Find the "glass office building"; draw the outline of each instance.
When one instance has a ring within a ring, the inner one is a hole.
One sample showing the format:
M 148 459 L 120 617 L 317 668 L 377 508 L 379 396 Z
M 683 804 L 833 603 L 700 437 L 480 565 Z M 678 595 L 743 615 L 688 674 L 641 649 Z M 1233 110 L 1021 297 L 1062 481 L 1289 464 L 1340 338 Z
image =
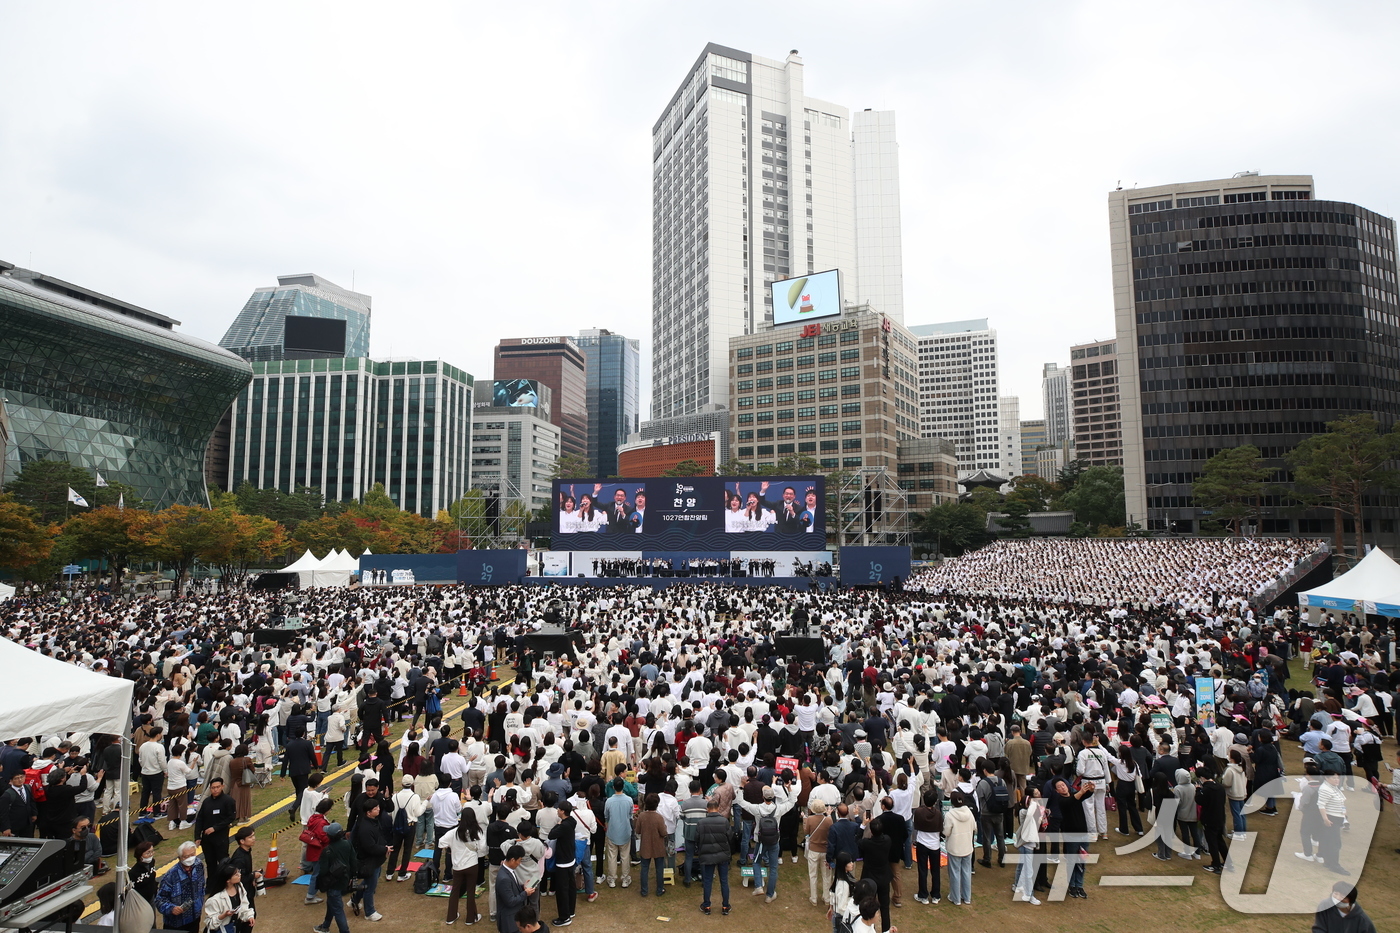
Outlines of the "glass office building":
M 588 455 L 593 475 L 601 477 L 619 475 L 617 448 L 639 429 L 640 348 L 638 340 L 627 338 L 604 329 L 582 330 L 575 342 L 586 357 L 587 406 L 590 413 Z
M 470 485 L 469 449 L 473 376 L 441 361 L 377 362 L 360 357 L 255 362 L 252 383 L 236 399 L 232 413 L 228 483 L 231 490 L 244 483 L 291 492 L 302 485 L 320 490 L 327 500 L 353 501 L 380 482 L 398 507 L 431 518 L 461 496 Z
M 255 290 L 220 342 L 221 346 L 250 361 L 265 361 L 312 356 L 369 357 L 371 297 L 342 288 L 315 274 L 278 276 L 278 285 Z M 322 346 L 300 347 L 293 335 L 290 354 L 287 345 L 288 337 L 296 332 L 288 330 L 288 318 L 294 318 L 293 324 L 307 321 L 344 321 L 343 342 L 338 348 Z
M 49 276 L 0 262 L 0 380 L 11 429 L 4 474 L 11 481 L 28 460 L 62 460 L 134 488 L 138 495 L 159 509 L 173 504 L 208 505 L 202 465 L 209 436 L 230 402 L 248 383 L 252 372 L 247 362 L 214 345 L 174 332 L 178 321 Z
M 1192 499 L 1192 488 L 1210 458 L 1222 450 L 1250 444 L 1260 450 L 1267 466 L 1287 480 L 1290 452 L 1308 437 L 1325 432 L 1327 423 L 1359 412 L 1371 414 L 1387 430 L 1400 414 L 1400 313 L 1394 220 L 1352 203 L 1318 199 L 1310 176 L 1263 176 L 1246 172 L 1233 178 L 1110 192 L 1109 199 L 1117 330 L 1116 349 L 1127 513 L 1156 531 L 1197 532 L 1208 516 Z M 1272 493 L 1263 502 L 1260 532 L 1322 534 L 1332 530 L 1332 516 L 1320 511 L 1300 515 L 1286 498 Z M 1369 533 L 1395 535 L 1394 495 L 1368 496 L 1366 524 Z M 1077 395 L 1080 365 L 1092 359 L 1073 359 Z

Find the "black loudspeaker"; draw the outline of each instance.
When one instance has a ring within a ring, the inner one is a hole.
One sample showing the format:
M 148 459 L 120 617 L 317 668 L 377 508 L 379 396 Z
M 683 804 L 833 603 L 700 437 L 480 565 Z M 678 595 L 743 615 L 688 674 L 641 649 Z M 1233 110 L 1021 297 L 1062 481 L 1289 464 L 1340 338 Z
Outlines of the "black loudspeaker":
M 747 571 L 743 569 L 734 569 L 732 572 L 732 576 L 736 578 L 741 578 L 747 576 Z
M 585 578 L 585 574 L 584 573 L 580 573 L 577 575 L 579 579 L 583 579 Z
M 825 663 L 825 649 L 823 640 L 818 637 L 790 636 L 782 636 L 777 639 L 777 651 L 779 655 L 799 661 L 811 661 L 818 664 Z

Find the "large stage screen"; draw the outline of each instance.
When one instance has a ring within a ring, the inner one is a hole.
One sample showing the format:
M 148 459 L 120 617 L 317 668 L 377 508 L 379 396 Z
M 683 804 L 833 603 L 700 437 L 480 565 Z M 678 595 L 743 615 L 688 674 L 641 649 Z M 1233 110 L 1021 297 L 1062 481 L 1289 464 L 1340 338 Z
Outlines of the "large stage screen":
M 555 481 L 552 550 L 625 551 L 648 550 L 695 551 L 767 550 L 808 551 L 824 547 L 826 518 L 824 478 L 820 476 L 796 477 L 691 477 Z

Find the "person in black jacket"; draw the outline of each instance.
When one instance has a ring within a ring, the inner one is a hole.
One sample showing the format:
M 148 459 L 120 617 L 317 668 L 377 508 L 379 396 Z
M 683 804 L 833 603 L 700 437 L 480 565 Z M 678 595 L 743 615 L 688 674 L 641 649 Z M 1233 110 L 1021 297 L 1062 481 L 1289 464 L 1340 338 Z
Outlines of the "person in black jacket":
M 232 797 L 224 793 L 223 780 L 216 778 L 209 783 L 209 795 L 201 803 L 194 821 L 194 839 L 202 848 L 205 862 L 209 875 L 209 894 L 217 890 L 217 867 L 228 855 L 229 831 L 236 818 L 236 804 Z
M 497 924 L 499 933 L 519 933 L 516 917 L 536 891 L 535 887 L 525 887 L 521 881 L 518 872 L 526 851 L 519 845 L 512 845 L 506 850 L 501 865 L 495 869 L 496 878 L 493 884 L 498 900 Z M 556 920 L 554 926 L 568 925 L 572 918 L 567 918 L 562 921 Z
M 229 858 L 228 863 L 238 868 L 241 874 L 241 883 L 244 889 L 247 904 L 256 910 L 256 894 L 257 880 L 261 873 L 254 868 L 252 849 L 256 842 L 255 829 L 251 826 L 244 826 L 235 833 L 236 848 Z
M 21 770 L 13 773 L 8 786 L 0 796 L 0 835 L 30 838 L 34 835 L 38 811 L 32 790 L 24 785 L 25 773 Z
M 158 885 L 153 844 L 148 841 L 142 841 L 134 847 L 135 862 L 130 871 L 130 885 L 149 904 L 153 905 Z
M 567 926 L 574 916 L 576 896 L 575 866 L 577 861 L 575 844 L 577 823 L 572 815 L 573 807 L 568 801 L 561 801 L 557 807 L 559 821 L 549 834 L 554 854 L 555 866 L 554 882 L 558 916 L 551 924 L 555 926 Z M 498 919 L 505 914 L 500 908 L 498 890 Z
M 357 857 L 357 876 L 364 880 L 364 889 L 353 894 L 351 900 L 352 910 L 356 916 L 361 915 L 361 902 L 367 918 L 374 921 L 382 920 L 382 916 L 375 908 L 374 896 L 379 879 L 379 870 L 386 858 L 389 848 L 380 827 L 381 803 L 377 798 L 368 798 L 361 801 L 362 809 L 351 835 L 351 842 Z
M 722 805 L 718 799 L 710 798 L 706 805 L 706 815 L 697 823 L 695 831 L 696 861 L 701 865 L 703 893 L 703 899 L 699 909 L 707 915 L 711 913 L 711 899 L 714 877 L 719 874 L 722 903 L 722 913 L 727 916 L 731 911 L 729 877 L 730 860 L 732 856 L 730 820 L 722 813 Z
M 383 738 L 386 709 L 385 703 L 371 686 L 365 689 L 365 697 L 358 709 L 358 715 L 362 725 L 361 748 L 368 748 L 371 744 L 379 742 Z
M 868 879 L 874 882 L 880 907 L 882 930 L 890 930 L 890 913 L 892 866 L 891 840 L 884 832 L 885 824 L 877 817 L 869 822 L 870 835 L 860 840 L 859 847 L 863 861 L 862 880 Z
M 299 820 L 301 799 L 309 781 L 309 777 L 315 766 L 315 748 L 313 742 L 305 736 L 303 728 L 303 735 L 291 737 L 285 742 L 282 762 L 286 773 L 290 775 L 295 792 L 295 798 L 288 812 L 289 818 Z
M 1225 829 L 1226 823 L 1227 795 L 1224 787 L 1214 780 L 1214 776 L 1209 770 L 1202 770 L 1202 781 L 1197 790 L 1196 801 L 1200 808 L 1200 821 L 1211 856 L 1211 864 L 1205 867 L 1206 871 L 1219 875 L 1228 859 L 1228 844 Z

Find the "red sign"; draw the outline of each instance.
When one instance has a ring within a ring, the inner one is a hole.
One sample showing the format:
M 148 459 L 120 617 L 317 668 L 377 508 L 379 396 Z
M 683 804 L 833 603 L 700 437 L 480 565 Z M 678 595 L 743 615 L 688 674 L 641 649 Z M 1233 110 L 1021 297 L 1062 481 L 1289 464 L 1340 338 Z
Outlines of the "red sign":
M 892 322 L 887 318 L 882 319 L 882 330 L 886 332 L 892 331 Z
M 778 774 L 781 775 L 784 770 L 790 770 L 793 776 L 796 777 L 799 771 L 799 764 L 797 759 L 792 757 L 777 757 L 775 767 Z
M 804 338 L 820 336 L 821 332 L 821 324 L 812 323 L 804 326 L 800 336 Z

